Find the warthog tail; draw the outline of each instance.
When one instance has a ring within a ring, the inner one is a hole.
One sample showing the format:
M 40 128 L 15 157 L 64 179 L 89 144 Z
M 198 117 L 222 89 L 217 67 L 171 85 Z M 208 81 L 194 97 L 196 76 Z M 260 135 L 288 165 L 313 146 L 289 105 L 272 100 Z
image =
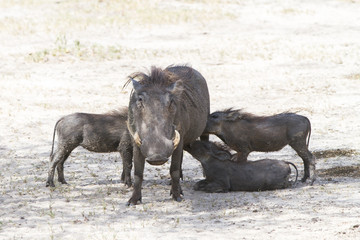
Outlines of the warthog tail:
M 54 127 L 53 138 L 52 143 L 52 147 L 50 155 L 51 158 L 53 156 L 54 144 L 55 136 L 58 123 L 62 120 L 62 119 L 63 118 L 59 119 L 56 123 Z
M 293 185 L 297 182 L 298 176 L 298 170 L 295 164 L 294 164 L 290 162 L 286 161 L 287 164 L 291 165 L 295 168 L 296 172 L 296 177 Z
M 306 118 L 308 122 L 309 126 L 309 130 L 308 135 L 306 142 L 307 147 L 309 147 L 309 143 L 311 134 L 311 124 L 309 119 L 307 118 Z

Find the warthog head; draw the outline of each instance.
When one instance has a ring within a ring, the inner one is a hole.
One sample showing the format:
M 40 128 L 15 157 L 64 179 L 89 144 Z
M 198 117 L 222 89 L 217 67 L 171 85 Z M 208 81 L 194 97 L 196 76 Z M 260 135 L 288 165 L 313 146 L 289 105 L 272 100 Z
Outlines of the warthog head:
M 217 135 L 222 133 L 222 126 L 225 120 L 227 120 L 227 116 L 228 117 L 226 112 L 219 111 L 211 113 L 208 117 L 206 127 L 204 131 L 206 133 L 215 134 Z
M 193 157 L 203 163 L 206 163 L 210 158 L 222 161 L 230 160 L 231 158 L 231 152 L 230 154 L 229 149 L 227 146 L 216 143 L 205 141 L 196 141 L 185 147 L 187 148 L 184 149 L 189 152 Z
M 206 127 L 204 131 L 206 133 L 221 135 L 223 134 L 223 130 L 228 128 L 231 127 L 227 124 L 230 124 L 230 126 L 232 122 L 244 119 L 249 116 L 253 116 L 250 114 L 242 114 L 240 110 L 233 110 L 232 108 L 222 111 L 217 111 L 212 113 L 208 116 L 207 121 Z
M 128 127 L 129 131 L 133 137 L 134 141 L 139 148 L 146 161 L 153 165 L 160 165 L 165 163 L 177 147 L 180 141 L 180 134 L 176 129 L 176 122 L 178 117 L 177 110 L 183 89 L 183 83 L 181 80 L 171 81 L 171 73 L 167 73 L 157 68 L 152 68 L 152 74 L 148 76 L 142 73 L 138 73 L 130 77 L 134 90 L 130 98 L 129 110 Z M 140 78 L 139 82 L 134 78 Z

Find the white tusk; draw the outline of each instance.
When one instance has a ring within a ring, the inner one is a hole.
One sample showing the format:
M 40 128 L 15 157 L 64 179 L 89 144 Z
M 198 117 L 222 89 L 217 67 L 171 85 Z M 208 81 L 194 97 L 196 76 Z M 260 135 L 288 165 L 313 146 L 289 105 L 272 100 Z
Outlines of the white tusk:
M 142 143 L 141 139 L 140 138 L 138 133 L 136 131 L 133 137 L 134 139 L 134 140 L 138 147 L 140 147 Z
M 180 134 L 176 129 L 175 131 L 175 136 L 173 140 L 174 150 L 176 149 L 180 141 Z
M 130 134 L 133 138 L 137 146 L 140 147 L 142 143 L 142 142 L 138 133 L 136 132 L 134 133 L 136 134 L 134 134 L 128 121 L 126 121 L 128 129 Z

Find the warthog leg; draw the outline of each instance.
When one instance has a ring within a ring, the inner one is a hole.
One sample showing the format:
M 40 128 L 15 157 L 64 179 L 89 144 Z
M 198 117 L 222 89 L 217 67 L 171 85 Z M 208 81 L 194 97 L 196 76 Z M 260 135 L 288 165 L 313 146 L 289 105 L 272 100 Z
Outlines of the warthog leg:
M 204 191 L 205 186 L 209 183 L 206 181 L 208 180 L 204 179 L 199 181 L 194 185 L 193 189 L 196 191 Z
M 120 154 L 122 159 L 123 167 L 123 171 L 121 175 L 121 181 L 123 181 L 126 186 L 131 187 L 132 184 L 131 179 L 131 171 L 133 163 L 132 161 L 133 155 L 133 150 L 131 142 L 131 139 L 129 143 L 129 141 L 121 141 L 119 148 Z
M 303 160 L 304 164 L 304 175 L 301 182 L 305 182 L 309 177 L 311 185 L 316 179 L 315 164 L 315 158 L 308 149 L 304 139 L 303 141 L 292 142 L 289 144 L 297 153 Z
M 72 150 L 73 149 L 70 150 L 64 147 L 58 147 L 54 154 L 50 156 L 50 164 L 48 174 L 48 178 L 46 184 L 46 186 L 55 187 L 54 180 L 55 169 L 57 166 L 58 174 L 58 178 L 59 182 L 64 183 L 66 183 L 64 176 L 63 167 L 63 165 L 66 160 L 70 154 Z
M 199 190 L 210 193 L 219 193 L 228 192 L 229 190 L 229 188 L 227 187 L 225 187 L 221 184 L 215 181 L 211 181 L 211 182 L 206 181 L 206 182 L 201 183 L 201 189 L 199 189 Z
M 71 153 L 66 153 L 62 159 L 57 165 L 58 181 L 59 182 L 63 184 L 67 184 L 67 183 L 64 176 L 64 163 L 66 159 L 67 159 L 70 154 Z
M 136 146 L 134 149 L 134 182 L 133 193 L 131 197 L 127 202 L 127 206 L 133 205 L 137 205 L 137 203 L 142 201 L 141 187 L 142 187 L 143 176 L 145 161 L 145 157 L 140 153 L 140 149 Z
M 183 145 L 182 141 L 181 141 L 178 148 L 173 152 L 170 169 L 171 181 L 172 184 L 170 194 L 171 194 L 173 199 L 178 202 L 182 201 L 182 199 L 181 195 L 183 195 L 183 194 L 180 183 L 180 178 L 182 174 L 181 168 L 183 152 Z

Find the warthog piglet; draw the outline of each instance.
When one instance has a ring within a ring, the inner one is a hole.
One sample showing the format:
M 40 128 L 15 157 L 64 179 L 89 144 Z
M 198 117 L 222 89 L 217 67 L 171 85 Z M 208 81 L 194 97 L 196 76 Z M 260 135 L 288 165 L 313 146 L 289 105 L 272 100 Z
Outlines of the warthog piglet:
M 304 163 L 304 175 L 301 181 L 305 181 L 309 178 L 312 185 L 316 177 L 315 170 L 315 158 L 308 149 L 309 141 L 311 133 L 311 125 L 308 118 L 294 113 L 283 113 L 271 116 L 257 116 L 237 110 L 228 109 L 228 110 L 215 112 L 209 115 L 204 133 L 210 134 L 214 134 L 222 140 L 231 148 L 237 152 L 235 160 L 245 162 L 250 152 L 255 151 L 265 152 L 278 151 L 288 144 L 292 147 L 302 159 Z
M 281 189 L 291 186 L 292 182 L 289 179 L 291 172 L 289 164 L 292 164 L 296 170 L 296 180 L 297 178 L 297 171 L 296 166 L 291 163 L 283 161 L 269 159 L 265 159 L 256 161 L 242 162 L 236 162 L 231 160 L 232 154 L 221 146 L 212 142 L 200 141 L 195 141 L 195 142 L 187 146 L 186 149 L 194 158 L 200 161 L 206 175 L 206 179 L 200 181 L 195 184 L 194 190 L 209 192 L 247 191 L 259 191 Z
M 74 113 L 63 117 L 58 120 L 55 126 L 54 130 L 51 154 L 50 155 L 50 164 L 46 186 L 54 187 L 54 177 L 55 167 L 57 167 L 58 177 L 58 181 L 66 185 L 63 168 L 64 163 L 71 153 L 76 147 L 81 146 L 86 149 L 93 152 L 120 152 L 123 163 L 123 170 L 121 179 L 127 186 L 131 186 L 132 150 L 132 141 L 127 129 L 127 108 L 124 109 L 113 111 L 107 114 Z M 54 143 L 56 132 L 58 137 L 57 146 L 54 152 Z

